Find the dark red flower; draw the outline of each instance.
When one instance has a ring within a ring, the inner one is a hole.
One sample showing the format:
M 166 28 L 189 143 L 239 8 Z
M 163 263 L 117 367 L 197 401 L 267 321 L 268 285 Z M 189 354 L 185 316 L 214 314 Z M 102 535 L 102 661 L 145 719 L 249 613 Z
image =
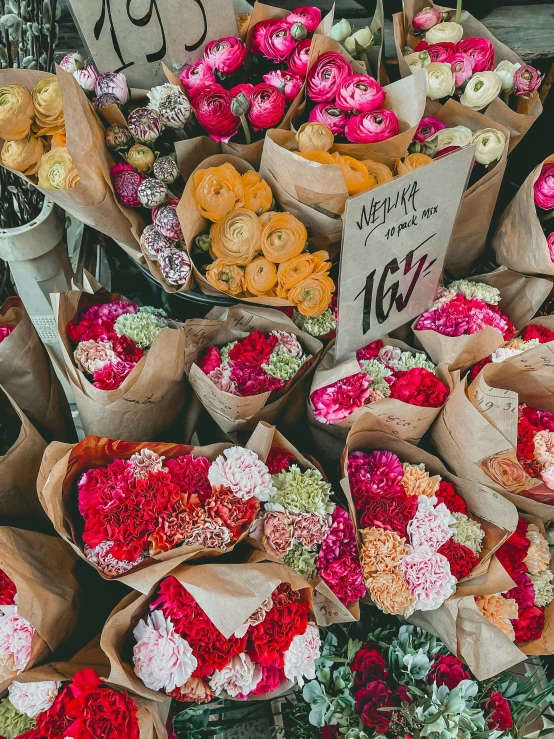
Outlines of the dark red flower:
M 485 711 L 488 712 L 487 721 L 488 728 L 492 730 L 505 731 L 513 727 L 513 721 L 511 713 L 510 703 L 506 700 L 500 692 L 495 692 L 490 694 L 485 706 Z
M 262 367 L 255 364 L 248 364 L 240 360 L 232 360 L 229 364 L 231 371 L 231 378 L 237 389 L 238 394 L 242 397 L 252 396 L 276 390 L 282 387 L 284 383 L 282 379 L 268 374 Z
M 516 585 L 516 586 L 503 594 L 505 598 L 515 600 L 518 606 L 518 614 L 521 614 L 525 609 L 534 605 L 535 595 L 535 589 L 527 571 L 522 571 L 512 576 Z
M 407 538 L 407 525 L 414 517 L 418 507 L 418 496 L 413 496 L 402 498 L 390 498 L 385 496 L 368 500 L 360 518 L 360 528 L 376 527 L 392 531 L 402 537 Z
M 483 368 L 483 367 L 492 362 L 492 358 L 489 356 L 474 365 L 471 369 L 470 373 L 471 381 L 475 380 L 475 379 Z
M 196 495 L 202 504 L 206 499 L 210 497 L 212 491 L 210 483 L 208 479 L 208 472 L 211 462 L 205 457 L 200 456 L 195 458 L 193 455 L 184 455 L 174 459 L 166 460 L 165 464 L 171 476 L 171 481 L 175 484 L 179 486 L 181 494 L 183 495 L 185 504 L 194 503 Z
M 472 550 L 450 538 L 447 542 L 440 547 L 438 551 L 449 560 L 452 575 L 458 580 L 469 575 L 478 564 L 479 560 L 475 555 Z
M 237 133 L 241 120 L 233 114 L 231 107 L 233 98 L 230 92 L 217 83 L 203 89 L 195 95 L 193 103 L 195 112 L 198 122 L 214 140 L 227 142 Z
M 416 406 L 439 408 L 445 403 L 449 395 L 449 389 L 435 374 L 424 368 L 413 368 L 407 371 L 394 371 L 395 380 L 391 385 L 391 397 Z
M 451 690 L 455 688 L 463 680 L 470 680 L 472 675 L 465 669 L 463 663 L 456 657 L 452 655 L 444 655 L 436 654 L 427 676 L 427 683 L 432 685 L 436 683 L 438 686 L 445 685 Z
M 459 512 L 460 513 L 467 514 L 467 505 L 462 497 L 458 494 L 456 492 L 452 484 L 444 480 L 440 482 L 438 490 L 435 494 L 439 503 L 444 503 L 451 513 Z
M 518 573 L 527 569 L 524 563 L 530 544 L 526 536 L 528 524 L 520 517 L 516 530 L 499 548 L 496 553 L 498 559 L 511 577 L 515 577 Z
M 229 359 L 234 360 L 239 360 L 244 363 L 249 365 L 260 366 L 268 361 L 279 339 L 274 335 L 267 335 L 259 331 L 254 331 L 233 346 L 229 353 Z
M 355 673 L 355 685 L 364 684 L 376 679 L 382 678 L 386 680 L 388 672 L 385 668 L 387 664 L 376 645 L 368 644 L 364 644 L 354 657 L 350 665 L 351 671 Z
M 536 338 L 541 344 L 554 341 L 554 332 L 544 326 L 537 324 L 530 324 L 523 329 L 521 336 L 524 341 L 529 341 Z
M 356 360 L 361 361 L 375 359 L 378 355 L 383 346 L 383 340 L 377 340 L 360 349 L 356 353 Z
M 4 571 L 0 569 L 0 605 L 14 605 L 14 598 L 17 592 L 15 584 Z
M 393 713 L 380 711 L 379 708 L 389 707 L 395 705 L 393 693 L 383 680 L 374 680 L 365 687 L 358 690 L 354 697 L 356 702 L 356 711 L 360 716 L 363 724 L 374 729 L 377 733 L 384 734 L 387 732 Z
M 534 605 L 519 612 L 517 620 L 511 620 L 514 627 L 516 643 L 525 643 L 537 640 L 541 637 L 544 629 L 545 621 L 544 609 L 542 609 Z
M 266 465 L 268 468 L 271 475 L 275 475 L 288 470 L 292 464 L 296 464 L 296 459 L 294 455 L 276 446 L 272 446 L 266 460 Z
M 322 727 L 321 732 L 321 739 L 338 739 L 340 735 L 339 734 L 339 730 L 338 726 L 331 726 L 327 725 Z
M 118 336 L 112 340 L 113 350 L 117 357 L 125 363 L 137 363 L 145 353 L 143 349 L 137 346 L 136 343 L 125 335 Z

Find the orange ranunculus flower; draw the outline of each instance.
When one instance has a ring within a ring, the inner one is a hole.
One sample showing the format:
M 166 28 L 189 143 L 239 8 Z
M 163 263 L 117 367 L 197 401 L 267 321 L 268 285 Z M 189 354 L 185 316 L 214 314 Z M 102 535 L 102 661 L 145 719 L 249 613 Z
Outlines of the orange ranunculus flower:
M 313 253 L 305 252 L 279 265 L 277 276 L 278 280 L 277 294 L 279 297 L 286 298 L 289 292 L 294 286 L 314 273 L 323 273 L 328 272 L 331 266 L 330 262 L 326 261 L 329 257 L 328 252 L 324 251 L 319 251 Z
M 414 153 L 407 156 L 402 160 L 396 160 L 395 167 L 397 175 L 404 175 L 429 164 L 434 160 L 432 158 L 422 153 Z
M 380 185 L 390 181 L 393 179 L 393 173 L 387 165 L 371 160 L 362 160 L 362 164 L 364 165 L 375 182 L 375 186 Z
M 56 77 L 52 75 L 44 77 L 39 82 L 32 92 L 32 96 L 36 117 L 35 123 L 33 127 L 37 136 L 50 135 L 65 133 L 65 124 L 61 91 Z
M 257 171 L 249 171 L 242 175 L 241 180 L 243 186 L 244 196 L 244 207 L 259 215 L 269 210 L 273 202 L 273 195 L 270 187 Z
M 329 306 L 335 286 L 333 280 L 325 273 L 314 273 L 307 278 L 303 280 L 291 289 L 287 297 L 297 308 L 302 315 L 309 316 L 317 316 L 322 314 Z
M 238 295 L 244 291 L 244 272 L 239 266 L 225 259 L 217 259 L 206 268 L 206 279 L 212 286 L 231 295 Z
M 28 136 L 34 114 L 34 109 L 31 95 L 25 87 L 18 85 L 8 85 L 0 88 L 0 137 L 6 141 L 26 139 Z
M 368 190 L 375 186 L 374 180 L 370 175 L 367 169 L 363 163 L 349 156 L 342 156 L 335 152 L 334 156 L 337 162 L 340 166 L 347 189 L 349 195 L 357 194 Z
M 257 296 L 264 295 L 273 289 L 277 281 L 277 270 L 274 264 L 264 257 L 258 257 L 248 264 L 245 269 L 245 287 L 247 291 Z
M 51 141 L 51 148 L 60 147 L 66 147 L 67 141 L 65 132 L 53 135 Z
M 2 148 L 1 155 L 2 164 L 9 168 L 22 173 L 28 176 L 36 174 L 39 168 L 44 149 L 43 141 L 30 135 L 28 139 L 5 141 Z
M 330 128 L 324 124 L 319 122 L 314 121 L 302 124 L 295 136 L 300 152 L 326 152 L 330 150 L 334 142 L 334 136 Z
M 287 212 L 275 212 L 269 217 L 265 216 L 261 223 L 264 223 L 261 238 L 261 248 L 264 256 L 273 262 L 279 264 L 300 254 L 304 249 L 307 239 L 307 229 L 295 216 Z
M 211 225 L 210 235 L 212 244 L 211 248 L 212 256 L 218 259 L 224 259 L 240 266 L 246 265 L 253 259 L 255 252 L 259 251 L 262 231 L 262 226 L 257 215 L 246 208 L 241 208 L 231 212 L 221 220 Z
M 315 162 L 321 164 L 336 164 L 337 162 L 333 156 L 329 152 L 325 151 L 308 151 L 306 152 L 294 152 L 299 156 L 309 161 Z
M 201 215 L 210 220 L 216 222 L 223 218 L 234 209 L 244 207 L 244 190 L 240 175 L 230 162 L 222 165 L 198 170 L 193 174 L 194 194 L 194 199 Z

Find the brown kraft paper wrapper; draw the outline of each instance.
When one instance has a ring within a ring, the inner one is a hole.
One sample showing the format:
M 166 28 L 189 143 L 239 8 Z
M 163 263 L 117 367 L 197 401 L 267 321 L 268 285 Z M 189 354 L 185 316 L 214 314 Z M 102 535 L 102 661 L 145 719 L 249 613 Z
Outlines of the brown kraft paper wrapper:
M 321 578 L 315 577 L 309 580 L 310 584 L 313 588 L 313 608 L 316 621 L 319 626 L 327 626 L 334 623 L 349 623 L 360 619 L 360 611 L 358 602 L 347 606 L 343 604 Z M 248 442 L 248 447 L 254 450 L 262 460 L 266 461 L 271 447 L 278 447 L 292 454 L 303 469 L 320 469 L 318 465 L 303 456 L 276 428 L 265 423 L 260 423 Z M 253 562 L 271 561 L 281 563 L 281 560 L 267 552 L 261 541 L 248 536 L 248 541 L 255 549 L 248 561 Z
M 310 431 L 318 452 L 335 463 L 339 462 L 349 431 L 359 417 L 369 413 L 380 419 L 386 432 L 398 438 L 417 445 L 440 412 L 440 408 L 427 408 L 408 404 L 398 399 L 386 398 L 357 409 L 347 418 L 337 424 L 325 424 L 315 418 L 311 395 L 315 391 L 359 372 L 360 368 L 355 356 L 348 360 L 335 365 L 334 356 L 334 343 L 330 343 L 315 371 L 307 403 Z M 437 366 L 436 376 L 452 390 L 453 380 L 445 364 Z M 382 343 L 415 353 L 417 352 L 402 341 L 385 337 Z
M 435 364 L 447 363 L 451 372 L 457 369 L 464 371 L 472 365 L 488 356 L 505 343 L 502 334 L 491 327 L 487 326 L 476 334 L 453 337 L 445 336 L 434 331 L 416 329 L 418 318 L 412 325 L 414 336 Z M 473 282 L 481 282 L 499 289 L 501 298 L 499 305 L 500 310 L 508 316 L 517 332 L 527 323 L 537 311 L 552 289 L 552 285 L 548 280 L 523 275 L 504 268 L 500 268 L 492 273 L 467 278 Z
M 75 430 L 66 396 L 55 372 L 51 361 L 19 297 L 9 297 L 0 308 L 0 325 L 10 325 L 14 327 L 13 332 L 0 343 L 0 383 L 11 395 L 45 440 L 74 441 L 76 437 Z
M 35 628 L 31 649 L 31 657 L 25 670 L 29 669 L 50 657 L 64 640 L 70 637 L 77 624 L 80 594 L 80 586 L 75 577 L 77 558 L 68 545 L 58 538 L 24 530 L 2 526 L 0 530 L 0 569 L 15 583 L 17 590 L 17 612 Z M 6 689 L 13 678 L 20 678 L 15 674 L 0 683 L 0 694 Z
M 80 175 L 80 182 L 73 188 L 65 190 L 41 189 L 43 193 L 69 213 L 85 223 L 138 252 L 138 244 L 130 229 L 134 228 L 140 233 L 144 225 L 138 211 L 120 205 L 116 199 L 112 187 L 110 177 L 111 162 L 105 145 L 104 128 L 87 97 L 72 75 L 57 66 L 56 73 L 62 95 L 68 149 Z M 51 75 L 40 71 L 6 69 L 1 71 L 1 85 L 19 84 L 31 91 L 41 79 Z M 37 177 L 30 178 L 14 173 L 36 186 Z
M 488 167 L 484 175 L 465 191 L 455 225 L 445 263 L 445 271 L 449 277 L 458 278 L 464 277 L 470 272 L 472 264 L 481 256 L 485 248 L 487 235 L 506 168 L 510 133 L 508 129 L 488 116 L 470 109 L 453 99 L 449 99 L 443 106 L 432 100 L 427 101 L 425 114 L 436 117 L 448 127 L 462 125 L 471 129 L 474 133 L 481 129 L 492 128 L 500 131 L 506 136 L 506 144 L 502 157 Z
M 307 581 L 283 564 L 265 562 L 257 564 L 211 564 L 179 567 L 171 573 L 187 590 L 225 638 L 229 638 L 269 596 L 282 582 L 288 582 L 294 590 L 302 591 L 302 600 L 307 600 L 313 613 L 312 589 Z M 112 612 L 102 632 L 100 646 L 109 659 L 111 667 L 109 681 L 148 699 L 161 701 L 167 698 L 165 693 L 147 688 L 134 671 L 132 661 L 133 631 L 140 619 L 145 618 L 149 612 L 149 605 L 156 593 L 158 582 L 147 594 L 131 593 Z M 276 690 L 261 697 L 253 696 L 247 700 L 268 700 L 288 692 L 293 684 L 287 682 Z
M 342 486 L 349 502 L 353 519 L 357 521 L 348 479 L 348 454 L 355 451 L 387 450 L 397 454 L 401 461 L 413 464 L 423 463 L 429 472 L 451 483 L 466 502 L 473 518 L 479 522 L 485 532 L 482 551 L 479 564 L 470 575 L 459 582 L 456 592 L 440 608 L 433 611 L 416 611 L 407 620 L 438 635 L 453 653 L 466 660 L 471 669 L 480 680 L 499 671 L 494 663 L 496 649 L 492 650 L 490 655 L 483 649 L 482 644 L 471 639 L 457 639 L 456 623 L 459 618 L 465 627 L 465 617 L 458 612 L 460 601 L 474 601 L 475 595 L 496 593 L 508 589 L 512 582 L 494 556 L 495 552 L 516 528 L 518 519 L 516 508 L 484 485 L 478 485 L 450 474 L 438 458 L 404 441 L 383 433 L 381 421 L 366 413 L 353 426 L 348 437 L 342 464 L 343 479 Z M 515 664 L 522 659 L 520 654 L 513 654 L 511 664 Z
M 182 328 L 163 328 L 158 334 L 148 352 L 137 364 L 118 389 L 106 391 L 95 388 L 82 371 L 76 367 L 73 358 L 74 351 L 66 331 L 68 323 L 93 305 L 127 299 L 121 295 L 100 290 L 93 294 L 74 290 L 64 293 L 55 293 L 51 295 L 68 380 L 73 390 L 84 430 L 86 434 L 133 441 L 152 440 L 166 435 L 170 428 L 179 421 L 185 405 L 184 356 L 184 332 Z
M 185 352 L 185 371 L 192 387 L 201 403 L 225 434 L 236 441 L 238 432 L 253 431 L 260 421 L 276 424 L 282 429 L 294 432 L 304 417 L 304 399 L 322 348 L 319 340 L 302 331 L 284 313 L 266 308 L 238 305 L 227 309 L 212 309 L 204 319 L 189 319 L 185 324 L 186 345 Z M 267 332 L 275 330 L 284 331 L 295 335 L 308 358 L 295 377 L 284 385 L 279 391 L 246 397 L 239 397 L 219 390 L 196 364 L 205 349 L 211 345 L 221 347 L 230 342 L 240 340 L 256 330 Z
M 33 669 L 18 676 L 17 682 L 28 683 L 44 681 L 70 681 L 78 671 L 91 667 L 102 680 L 108 685 L 117 690 L 121 689 L 120 685 L 111 684 L 107 679 L 110 671 L 109 661 L 101 649 L 99 643 L 99 637 L 82 649 L 68 662 L 53 662 Z M 139 723 L 140 739 L 167 739 L 166 723 L 171 702 L 169 698 L 163 702 L 152 701 L 140 695 L 135 694 L 129 691 L 131 697 L 138 706 L 137 718 Z
M 547 239 L 542 229 L 538 214 L 545 211 L 537 210 L 534 199 L 534 184 L 540 175 L 543 165 L 554 162 L 554 155 L 547 158 L 530 173 L 501 217 L 500 223 L 492 241 L 492 246 L 496 254 L 498 262 L 510 268 L 516 267 L 524 272 L 530 274 L 541 274 L 554 276 L 554 264 L 550 257 Z
M 36 482 L 41 463 L 42 456 L 46 447 L 46 443 L 11 397 L 0 386 L 0 417 L 4 422 L 18 424 L 20 428 L 17 439 L 7 453 L 0 457 L 0 520 L 4 525 L 19 526 L 24 528 L 45 530 L 49 528 L 47 521 L 37 496 Z
M 483 111 L 488 117 L 502 125 L 510 131 L 509 152 L 518 144 L 542 112 L 542 105 L 537 91 L 528 99 L 521 97 L 517 99 L 517 110 L 512 110 L 499 96 Z M 455 10 L 424 0 L 403 0 L 404 12 L 393 15 L 394 34 L 400 73 L 403 78 L 412 73 L 404 58 L 407 48 L 413 49 L 419 40 L 410 35 L 411 22 L 414 16 L 426 7 L 433 6 L 442 12 L 450 11 L 450 20 L 454 20 Z M 494 69 L 500 62 L 505 60 L 523 65 L 525 62 L 512 50 L 493 36 L 483 24 L 466 11 L 462 11 L 460 22 L 464 29 L 464 37 L 481 37 L 491 42 L 495 49 Z

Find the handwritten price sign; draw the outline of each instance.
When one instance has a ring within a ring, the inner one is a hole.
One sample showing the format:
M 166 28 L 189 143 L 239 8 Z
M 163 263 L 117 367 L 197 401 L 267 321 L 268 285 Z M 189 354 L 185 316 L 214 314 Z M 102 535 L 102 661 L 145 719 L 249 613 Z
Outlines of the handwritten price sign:
M 163 62 L 175 72 L 185 63 L 192 63 L 200 57 L 207 42 L 220 37 L 237 35 L 237 25 L 232 0 L 70 0 L 70 8 L 81 36 L 100 72 L 121 71 L 125 73 L 130 86 L 145 89 L 167 82 L 161 66 Z
M 376 189 L 347 200 L 344 222 L 339 287 L 339 317 L 337 331 L 336 362 L 346 359 L 356 350 L 407 322 L 431 306 L 440 277 L 455 221 L 473 160 L 474 147 L 468 147 Z

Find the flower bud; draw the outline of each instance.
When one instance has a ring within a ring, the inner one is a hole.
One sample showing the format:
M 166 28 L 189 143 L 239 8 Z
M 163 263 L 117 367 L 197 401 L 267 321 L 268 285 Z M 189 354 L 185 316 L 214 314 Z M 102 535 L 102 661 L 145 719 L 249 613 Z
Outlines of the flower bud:
M 147 144 L 152 143 L 157 139 L 161 132 L 163 125 L 160 116 L 157 111 L 149 108 L 137 108 L 128 115 L 128 127 L 135 140 L 139 143 Z
M 413 28 L 417 31 L 426 31 L 438 24 L 442 21 L 442 13 L 433 7 L 427 7 L 415 15 L 412 21 Z
M 196 237 L 194 242 L 195 246 L 195 250 L 199 252 L 207 252 L 211 249 L 212 241 L 208 233 L 204 233 Z
M 146 172 L 151 168 L 155 160 L 155 155 L 149 147 L 141 144 L 134 144 L 129 150 L 126 156 L 127 162 L 133 166 L 133 168 L 140 172 Z
M 352 33 L 352 27 L 347 19 L 343 18 L 343 19 L 333 25 L 330 36 L 333 39 L 341 43 L 343 43 Z
M 107 146 L 114 151 L 126 151 L 131 145 L 133 141 L 132 135 L 126 125 L 114 124 L 107 129 L 105 136 Z
M 64 56 L 64 58 L 60 61 L 60 65 L 67 73 L 73 74 L 76 70 L 80 70 L 84 68 L 84 59 L 80 54 L 76 52 L 72 52 Z
M 309 122 L 303 124 L 297 132 L 296 139 L 298 146 L 300 152 L 323 151 L 329 151 L 333 145 L 334 141 L 334 136 L 329 127 L 322 123 L 316 122 Z
M 121 104 L 125 104 L 128 100 L 129 95 L 126 77 L 121 73 L 117 73 L 108 72 L 99 75 L 96 82 L 96 95 L 99 97 L 105 94 L 114 94 Z
M 300 41 L 306 38 L 307 34 L 307 30 L 305 25 L 301 22 L 297 22 L 292 25 L 291 31 L 291 35 L 295 40 Z
M 247 96 L 243 93 L 239 93 L 231 102 L 231 110 L 232 114 L 238 117 L 244 115 L 249 112 L 250 106 L 250 102 Z
M 349 53 L 353 55 L 366 51 L 372 48 L 374 43 L 374 37 L 368 25 L 366 27 L 358 30 L 344 41 L 344 46 Z
M 529 65 L 524 65 L 515 71 L 514 76 L 514 91 L 516 96 L 526 97 L 530 97 L 532 93 L 540 87 L 542 80 L 542 76 L 538 70 Z
M 494 71 L 500 77 L 502 85 L 502 92 L 512 92 L 514 85 L 514 74 L 522 65 L 518 63 L 513 63 L 507 60 L 502 60 Z
M 166 184 L 170 184 L 176 181 L 180 174 L 177 164 L 172 158 L 168 156 L 160 157 L 154 162 L 153 169 L 153 174 L 157 179 Z

